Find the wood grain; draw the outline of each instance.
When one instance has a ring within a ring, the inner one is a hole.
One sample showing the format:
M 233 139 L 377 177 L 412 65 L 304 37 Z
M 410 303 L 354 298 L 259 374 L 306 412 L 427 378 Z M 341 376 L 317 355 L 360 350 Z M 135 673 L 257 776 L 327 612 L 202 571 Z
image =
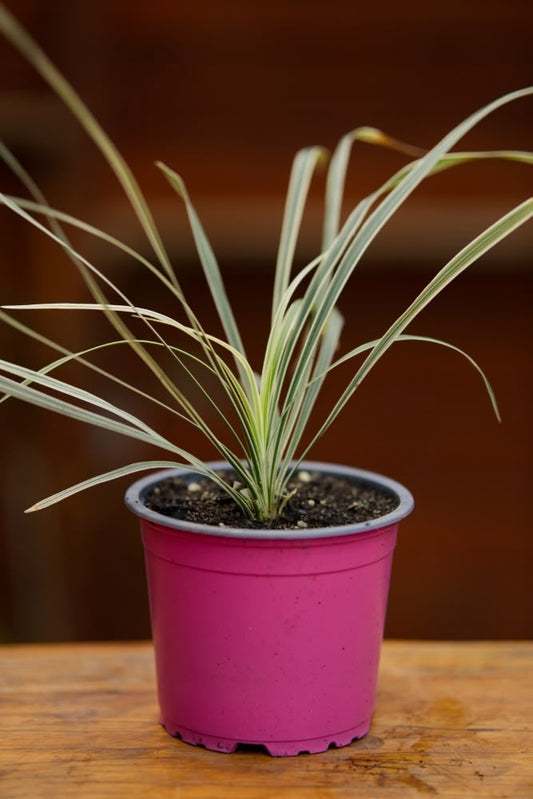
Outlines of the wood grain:
M 533 744 L 532 677 L 533 643 L 421 643 L 389 641 L 384 643 L 377 708 L 370 734 L 348 747 L 318 755 L 276 759 L 252 747 L 228 756 L 190 746 L 172 738 L 158 725 L 152 649 L 149 643 L 38 645 L 1 647 L 0 720 L 0 795 L 6 799 L 34 797 L 172 797 L 204 799 L 291 797 L 297 799 L 362 796 L 403 798 L 423 794 L 450 797 L 510 797 L 522 799 L 533 796 L 533 768 L 530 756 Z

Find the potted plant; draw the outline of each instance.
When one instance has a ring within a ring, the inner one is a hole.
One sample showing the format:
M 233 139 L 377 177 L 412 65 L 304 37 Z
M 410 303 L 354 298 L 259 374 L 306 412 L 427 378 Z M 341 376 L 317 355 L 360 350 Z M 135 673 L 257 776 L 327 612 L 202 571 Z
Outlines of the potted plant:
M 29 508 L 39 509 L 103 482 L 148 470 L 127 492 L 127 504 L 140 518 L 147 565 L 162 722 L 171 733 L 213 749 L 232 751 L 238 743 L 263 744 L 275 756 L 322 751 L 332 744 L 341 746 L 366 733 L 371 719 L 392 555 L 398 524 L 414 505 L 410 493 L 395 481 L 362 470 L 306 461 L 313 444 L 331 425 L 374 366 L 393 344 L 407 340 L 427 341 L 456 350 L 479 371 L 497 415 L 496 400 L 486 376 L 470 356 L 446 342 L 406 333 L 407 327 L 423 308 L 474 261 L 532 217 L 533 200 L 528 199 L 501 217 L 452 258 L 380 337 L 338 355 L 343 320 L 337 306 L 342 291 L 372 241 L 410 194 L 431 174 L 477 159 L 496 158 L 533 162 L 531 152 L 457 152 L 452 150 L 469 130 L 499 107 L 533 94 L 532 87 L 502 96 L 468 117 L 425 153 L 408 146 L 371 127 L 359 128 L 343 137 L 328 163 L 322 246 L 315 259 L 295 272 L 293 258 L 312 174 L 327 156 L 322 147 L 307 147 L 295 156 L 289 183 L 273 287 L 271 327 L 258 374 L 250 364 L 214 253 L 181 177 L 163 163 L 157 165 L 185 205 L 200 260 L 225 336 L 220 338 L 206 330 L 184 294 L 141 188 L 118 151 L 73 89 L 16 20 L 0 5 L 0 29 L 68 106 L 114 170 L 153 249 L 153 261 L 112 236 L 49 206 L 31 177 L 3 145 L 0 154 L 29 191 L 29 199 L 0 195 L 3 204 L 58 244 L 74 264 L 90 295 L 90 302 L 31 304 L 16 308 L 103 313 L 114 333 L 108 341 L 76 353 L 21 322 L 6 305 L 0 312 L 3 322 L 54 350 L 55 358 L 40 370 L 1 360 L 0 389 L 4 394 L 154 446 L 168 453 L 167 459 L 133 463 L 78 483 Z M 204 463 L 132 412 L 56 375 L 72 361 L 161 408 L 204 434 L 222 461 Z M 179 318 L 136 305 L 69 241 L 66 230 L 79 229 L 118 249 L 161 284 L 179 307 Z M 400 150 L 413 159 L 341 219 L 345 178 L 352 145 L 359 140 Z M 131 349 L 162 390 L 157 396 L 97 365 L 100 352 L 122 347 Z M 359 359 L 352 377 L 324 420 L 311 430 L 317 397 L 328 375 L 341 365 Z M 217 434 L 172 375 L 179 369 L 208 402 L 225 427 L 226 436 Z M 217 383 L 224 405 L 210 390 Z

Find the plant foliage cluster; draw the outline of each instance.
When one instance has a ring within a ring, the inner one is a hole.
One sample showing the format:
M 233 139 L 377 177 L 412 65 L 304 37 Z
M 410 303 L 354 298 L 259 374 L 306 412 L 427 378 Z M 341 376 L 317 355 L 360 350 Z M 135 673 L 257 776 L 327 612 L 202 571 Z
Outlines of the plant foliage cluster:
M 151 246 L 154 257 L 150 260 L 109 234 L 53 208 L 13 154 L 0 141 L 0 154 L 28 191 L 27 199 L 0 194 L 2 204 L 53 240 L 67 255 L 91 294 L 91 302 L 4 306 L 0 312 L 2 321 L 55 351 L 54 360 L 37 371 L 5 360 L 0 360 L 0 388 L 5 398 L 13 397 L 104 429 L 148 443 L 167 453 L 167 459 L 132 463 L 84 481 L 38 503 L 31 510 L 44 507 L 98 483 L 148 469 L 186 465 L 220 483 L 222 478 L 203 462 L 157 432 L 143 420 L 95 394 L 57 376 L 63 366 L 73 361 L 165 408 L 178 419 L 199 429 L 238 476 L 238 485 L 222 483 L 224 489 L 251 519 L 264 520 L 279 516 L 288 497 L 287 484 L 296 465 L 334 421 L 376 363 L 394 343 L 407 340 L 428 341 L 454 349 L 469 360 L 482 376 L 497 414 L 495 398 L 485 375 L 469 356 L 449 343 L 405 332 L 417 315 L 454 279 L 492 247 L 532 217 L 533 201 L 530 197 L 497 220 L 445 264 L 405 310 L 378 339 L 364 343 L 349 352 L 338 354 L 343 321 L 337 302 L 359 262 L 383 227 L 422 181 L 440 171 L 481 159 L 508 159 L 532 164 L 533 153 L 516 151 L 462 152 L 452 151 L 463 136 L 488 115 L 505 104 L 533 94 L 533 87 L 516 91 L 493 101 L 465 119 L 428 151 L 419 151 L 371 127 L 360 127 L 344 136 L 330 157 L 322 147 L 307 147 L 296 154 L 290 175 L 274 278 L 270 329 L 259 374 L 250 365 L 214 253 L 181 176 L 162 163 L 156 164 L 184 204 L 202 268 L 224 330 L 224 338 L 209 334 L 185 296 L 147 202 L 130 168 L 78 95 L 23 28 L 0 3 L 0 30 L 59 96 L 97 146 L 118 179 Z M 134 304 L 119 287 L 71 244 L 67 233 L 69 228 L 79 229 L 118 249 L 161 284 L 176 302 L 181 320 Z M 47 309 L 55 312 L 97 310 L 106 317 L 113 332 L 109 341 L 80 352 L 71 351 L 18 320 L 10 311 L 17 309 Z M 343 220 L 344 185 L 353 144 L 359 141 L 400 150 L 412 159 L 383 185 L 359 201 Z M 314 260 L 297 270 L 292 266 L 312 177 L 322 162 L 328 161 L 321 250 Z M 121 345 L 130 347 L 163 388 L 164 400 L 103 370 L 94 359 L 101 350 Z M 350 380 L 317 430 L 309 430 L 309 421 L 325 379 L 341 364 L 358 359 Z M 219 437 L 162 364 L 168 356 L 188 374 L 196 389 L 203 393 L 227 427 L 227 438 Z M 215 404 L 208 386 L 216 379 L 226 402 Z M 140 321 L 146 331 L 142 337 L 132 331 L 132 320 Z

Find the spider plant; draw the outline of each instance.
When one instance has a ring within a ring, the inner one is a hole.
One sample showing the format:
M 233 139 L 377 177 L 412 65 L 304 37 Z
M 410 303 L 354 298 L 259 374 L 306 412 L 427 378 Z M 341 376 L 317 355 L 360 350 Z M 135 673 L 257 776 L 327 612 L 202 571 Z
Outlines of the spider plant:
M 319 254 L 300 270 L 292 265 L 313 174 L 329 156 L 323 147 L 307 147 L 296 154 L 289 181 L 273 284 L 271 325 L 259 374 L 251 367 L 215 256 L 182 178 L 165 164 L 156 164 L 184 204 L 202 268 L 223 329 L 223 337 L 210 334 L 186 298 L 146 200 L 130 168 L 76 92 L 17 21 L 0 5 L 0 30 L 55 91 L 99 149 L 120 182 L 154 254 L 150 260 L 110 234 L 49 206 L 42 192 L 8 148 L 1 144 L 0 154 L 28 191 L 28 198 L 0 195 L 2 204 L 54 241 L 66 253 L 90 293 L 91 302 L 47 303 L 1 307 L 0 316 L 5 323 L 54 351 L 54 359 L 39 370 L 0 360 L 0 389 L 3 401 L 12 397 L 146 443 L 168 453 L 166 458 L 128 464 L 76 484 L 34 505 L 30 510 L 43 508 L 91 486 L 143 470 L 185 465 L 219 483 L 249 518 L 262 522 L 279 516 L 289 496 L 287 485 L 298 464 L 336 418 L 374 366 L 394 343 L 410 340 L 430 342 L 453 349 L 468 360 L 479 373 L 498 416 L 496 400 L 486 376 L 470 356 L 450 343 L 405 332 L 410 323 L 443 289 L 477 259 L 532 217 L 533 201 L 531 197 L 510 210 L 472 240 L 436 273 L 398 318 L 378 338 L 338 355 L 343 319 L 337 305 L 346 284 L 376 236 L 414 190 L 431 174 L 479 159 L 507 159 L 532 164 L 533 154 L 520 151 L 456 152 L 452 149 L 476 124 L 501 106 L 533 94 L 531 87 L 502 96 L 469 116 L 427 151 L 417 150 L 370 127 L 360 127 L 343 137 L 329 160 L 325 189 L 322 242 Z M 238 477 L 230 483 L 194 455 L 160 434 L 142 419 L 106 399 L 56 376 L 63 366 L 73 362 L 159 406 L 201 432 Z M 122 252 L 139 269 L 147 271 L 175 301 L 176 317 L 138 306 L 69 241 L 67 229 L 80 229 Z M 112 332 L 109 340 L 82 351 L 72 351 L 23 323 L 8 310 L 97 311 L 105 316 Z M 352 148 L 359 141 L 396 149 L 412 159 L 342 218 L 344 186 Z M 132 349 L 146 370 L 156 378 L 163 392 L 157 396 L 104 370 L 97 362 L 100 351 L 122 345 Z M 326 378 L 342 364 L 358 359 L 352 378 L 316 430 L 308 430 L 315 403 Z M 218 435 L 170 373 L 168 359 L 183 370 L 223 423 L 227 435 Z M 210 387 L 215 379 L 224 400 L 214 400 Z M 142 337 L 132 331 L 140 323 L 144 329 Z

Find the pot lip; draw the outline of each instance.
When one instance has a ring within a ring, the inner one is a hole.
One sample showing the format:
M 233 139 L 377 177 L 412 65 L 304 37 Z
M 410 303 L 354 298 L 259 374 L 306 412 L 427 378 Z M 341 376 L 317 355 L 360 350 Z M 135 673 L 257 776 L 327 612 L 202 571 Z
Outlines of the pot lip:
M 190 474 L 191 478 L 198 475 L 192 466 L 161 470 L 150 474 L 134 482 L 127 490 L 125 496 L 125 504 L 134 514 L 147 521 L 173 530 L 227 538 L 254 539 L 280 539 L 299 540 L 336 537 L 370 532 L 387 527 L 397 523 L 411 512 L 414 506 L 414 500 L 410 491 L 397 481 L 375 472 L 325 462 L 311 461 L 302 461 L 298 466 L 303 470 L 319 471 L 328 474 L 344 476 L 373 485 L 377 485 L 390 491 L 398 497 L 399 504 L 392 512 L 374 519 L 347 525 L 316 528 L 275 530 L 256 528 L 219 527 L 171 518 L 147 508 L 142 500 L 152 486 L 163 479 L 176 475 Z M 211 468 L 217 470 L 229 467 L 225 461 L 216 461 L 207 463 Z

